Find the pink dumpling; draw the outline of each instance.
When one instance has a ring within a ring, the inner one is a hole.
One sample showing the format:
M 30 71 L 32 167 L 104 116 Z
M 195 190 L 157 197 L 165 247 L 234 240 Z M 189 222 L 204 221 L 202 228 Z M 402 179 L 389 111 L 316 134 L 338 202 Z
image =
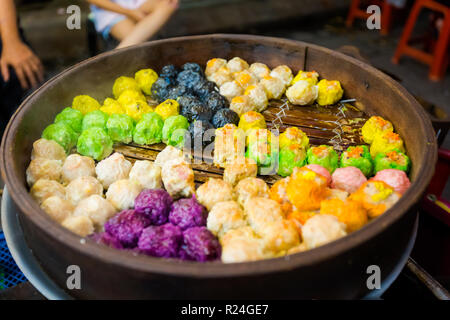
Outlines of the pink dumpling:
M 331 187 L 334 188 L 343 190 L 349 193 L 353 193 L 359 189 L 361 185 L 368 181 L 367 179 L 361 171 L 362 170 L 352 166 L 348 166 L 350 167 L 338 168 L 333 172 L 332 178 Z
M 400 193 L 400 194 L 404 194 L 409 187 L 410 187 L 411 183 L 405 172 L 400 170 L 394 169 L 385 169 L 378 172 L 371 180 L 382 181 L 394 188 L 394 190 Z
M 316 173 L 321 175 L 326 178 L 327 182 L 327 185 L 330 185 L 331 181 L 331 176 L 328 170 L 322 166 L 321 165 L 313 164 L 308 164 L 310 165 L 306 165 L 305 167 L 315 172 Z

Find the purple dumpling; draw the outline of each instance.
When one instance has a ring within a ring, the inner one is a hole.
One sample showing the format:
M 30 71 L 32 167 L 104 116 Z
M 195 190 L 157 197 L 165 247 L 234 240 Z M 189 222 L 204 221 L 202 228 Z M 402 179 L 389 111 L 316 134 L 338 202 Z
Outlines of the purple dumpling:
M 162 189 L 145 189 L 136 197 L 134 205 L 135 205 L 135 211 L 142 214 L 149 219 L 152 225 L 163 225 L 168 221 L 168 217 L 173 200 L 172 199 L 168 192 Z
M 186 199 L 181 199 L 177 201 L 172 204 L 171 211 L 169 215 L 169 220 L 172 224 L 177 225 L 184 230 L 192 227 L 201 226 L 205 226 L 207 219 L 207 212 L 205 208 L 200 204 L 196 200 L 194 195 L 192 198 Z
M 104 226 L 106 232 L 110 235 L 116 239 L 126 248 L 132 248 L 136 247 L 139 238 L 144 228 L 151 224 L 150 223 L 149 219 L 138 213 L 134 210 L 125 210 L 120 212 L 107 221 Z
M 193 260 L 202 262 L 215 260 L 219 258 L 221 254 L 221 248 L 220 244 L 218 240 L 207 228 L 202 226 L 203 227 L 193 227 L 188 229 L 183 232 L 183 243 L 179 254 L 181 259 L 189 260 Z
M 138 247 L 140 252 L 151 256 L 160 257 L 164 257 L 169 258 L 178 256 L 179 249 L 182 242 L 182 236 L 183 238 L 182 229 L 169 223 L 163 225 L 159 226 L 150 226 L 143 230 L 138 242 Z
M 90 238 L 94 241 L 99 244 L 105 245 L 115 249 L 122 249 L 124 248 L 120 241 L 118 239 L 106 232 L 98 232 L 100 233 L 95 233 L 90 236 Z

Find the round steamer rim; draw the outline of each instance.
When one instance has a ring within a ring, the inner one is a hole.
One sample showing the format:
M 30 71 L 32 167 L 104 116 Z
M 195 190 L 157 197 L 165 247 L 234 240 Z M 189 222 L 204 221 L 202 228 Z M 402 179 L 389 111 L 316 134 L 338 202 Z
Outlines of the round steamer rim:
M 321 50 L 326 53 L 333 54 L 361 68 L 368 69 L 381 80 L 389 83 L 397 94 L 401 96 L 413 106 L 411 112 L 415 113 L 417 118 L 424 119 L 418 123 L 423 132 L 427 133 L 428 151 L 423 154 L 423 162 L 428 164 L 419 174 L 415 180 L 423 183 L 414 182 L 402 198 L 387 212 L 361 229 L 345 237 L 315 249 L 306 251 L 283 257 L 271 259 L 231 264 L 225 264 L 216 262 L 199 264 L 195 262 L 162 259 L 144 256 L 136 256 L 128 252 L 120 252 L 111 248 L 100 246 L 89 240 L 81 245 L 79 237 L 67 231 L 61 226 L 55 227 L 56 223 L 50 220 L 32 199 L 23 183 L 12 174 L 14 167 L 11 161 L 4 161 L 10 157 L 14 139 L 7 140 L 6 137 L 17 135 L 18 121 L 42 93 L 42 89 L 38 89 L 26 99 L 15 113 L 10 121 L 3 137 L 1 153 L 2 161 L 2 175 L 8 186 L 12 198 L 22 212 L 26 212 L 29 218 L 51 237 L 58 241 L 64 240 L 64 244 L 75 250 L 91 257 L 105 259 L 111 263 L 142 272 L 156 272 L 162 274 L 199 278 L 228 277 L 264 274 L 268 273 L 286 271 L 296 267 L 312 265 L 318 261 L 338 255 L 357 245 L 365 242 L 378 235 L 380 231 L 387 228 L 402 217 L 410 206 L 407 202 L 418 202 L 432 176 L 432 172 L 437 159 L 436 142 L 431 123 L 426 113 L 414 98 L 403 88 L 388 76 L 374 68 L 346 55 L 318 46 L 298 41 L 259 36 L 215 34 L 206 37 L 213 37 L 215 41 L 240 41 L 244 40 L 250 43 L 257 43 L 270 40 L 273 45 L 288 43 Z M 188 37 L 173 38 L 144 43 L 137 46 L 126 48 L 104 53 L 81 62 L 67 69 L 58 75 L 46 82 L 45 86 L 50 86 L 57 80 L 74 71 L 76 67 L 89 65 L 103 59 L 116 52 L 125 52 L 136 47 L 146 47 L 151 48 L 155 45 L 180 41 L 185 42 L 200 40 L 206 36 L 192 36 Z

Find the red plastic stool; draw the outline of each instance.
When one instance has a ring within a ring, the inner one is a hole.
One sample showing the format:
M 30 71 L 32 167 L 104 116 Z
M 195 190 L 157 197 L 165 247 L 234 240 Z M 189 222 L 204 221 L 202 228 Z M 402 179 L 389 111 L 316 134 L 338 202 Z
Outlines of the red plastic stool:
M 407 55 L 430 66 L 429 79 L 433 81 L 438 81 L 442 79 L 448 66 L 449 58 L 448 51 L 450 35 L 450 7 L 432 0 L 416 0 L 416 1 L 411 11 L 392 61 L 397 65 L 402 55 Z M 435 44 L 434 48 L 431 53 L 420 50 L 409 45 L 412 32 L 420 12 L 424 7 L 433 11 L 442 13 L 444 16 L 444 21 L 440 31 L 439 37 Z
M 363 2 L 380 6 L 382 14 L 381 15 L 381 29 L 380 33 L 383 35 L 387 35 L 389 33 L 392 21 L 392 15 L 393 7 L 384 0 L 363 1 L 361 0 L 352 0 L 351 7 L 350 5 L 350 10 L 347 17 L 346 24 L 350 28 L 356 18 L 363 19 L 365 20 L 369 18 L 370 14 L 366 13 L 366 9 L 361 9 L 361 3 Z

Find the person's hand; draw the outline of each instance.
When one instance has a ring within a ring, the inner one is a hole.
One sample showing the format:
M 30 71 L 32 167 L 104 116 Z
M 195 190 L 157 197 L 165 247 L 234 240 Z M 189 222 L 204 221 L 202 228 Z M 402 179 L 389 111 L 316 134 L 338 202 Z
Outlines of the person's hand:
M 43 81 L 44 69 L 41 62 L 37 56 L 33 53 L 29 47 L 19 40 L 18 42 L 5 44 L 0 59 L 0 67 L 2 76 L 5 82 L 8 82 L 10 78 L 9 66 L 13 67 L 23 89 L 27 89 L 30 87 L 37 87 L 38 83 Z
M 130 18 L 136 22 L 138 22 L 145 18 L 146 17 L 146 13 L 144 11 L 137 9 L 133 9 L 135 10 L 129 10 L 128 14 L 127 14 L 129 18 Z
M 179 0 L 160 0 L 156 6 L 156 8 L 162 8 L 171 11 L 173 11 L 177 9 L 179 5 Z

